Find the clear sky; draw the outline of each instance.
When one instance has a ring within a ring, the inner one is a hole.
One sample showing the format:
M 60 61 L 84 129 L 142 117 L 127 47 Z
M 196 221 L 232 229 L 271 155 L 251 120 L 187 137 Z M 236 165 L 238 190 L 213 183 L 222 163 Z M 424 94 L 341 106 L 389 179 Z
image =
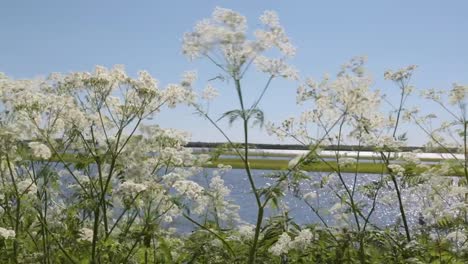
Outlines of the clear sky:
M 468 84 L 468 1 L 407 0 L 389 1 L 259 1 L 156 1 L 90 0 L 68 1 L 58 0 L 24 1 L 20 0 L 12 1 L 3 0 L 0 7 L 0 71 L 14 78 L 29 78 L 47 75 L 52 72 L 91 71 L 96 64 L 110 67 L 115 64 L 124 64 L 131 75 L 142 69 L 147 70 L 163 84 L 177 82 L 185 70 L 197 70 L 201 79 L 196 83 L 201 89 L 207 80 L 217 75 L 218 71 L 208 63 L 203 61 L 190 62 L 181 53 L 181 41 L 183 33 L 190 31 L 197 21 L 210 15 L 213 9 L 218 6 L 234 9 L 248 18 L 250 29 L 255 29 L 258 24 L 258 16 L 265 10 L 274 10 L 278 12 L 282 24 L 298 49 L 297 56 L 290 62 L 299 69 L 301 77 L 312 76 L 319 78 L 325 73 L 336 74 L 340 65 L 355 55 L 367 55 L 369 59 L 368 67 L 375 78 L 375 85 L 391 96 L 395 90 L 391 83 L 383 82 L 383 72 L 387 69 L 393 69 L 412 64 L 418 65 L 413 84 L 419 88 L 449 88 L 453 82 Z M 164 127 L 171 127 L 191 131 L 194 141 L 225 141 L 207 122 L 192 114 L 190 109 L 180 108 L 167 111 L 153 121 Z M 299 111 L 295 104 L 295 91 L 298 83 L 286 81 L 276 81 L 261 105 L 268 120 L 277 121 L 296 115 Z M 219 84 L 218 88 L 222 94 L 209 108 L 214 117 L 234 108 L 234 88 Z M 258 93 L 267 77 L 253 72 L 247 83 L 247 97 L 253 98 Z M 252 135 L 252 142 L 276 142 L 263 131 L 256 129 Z M 421 138 L 416 128 L 408 127 L 411 145 L 422 144 Z M 228 129 L 234 140 L 242 139 L 237 126 Z M 421 101 L 412 100 L 416 105 Z

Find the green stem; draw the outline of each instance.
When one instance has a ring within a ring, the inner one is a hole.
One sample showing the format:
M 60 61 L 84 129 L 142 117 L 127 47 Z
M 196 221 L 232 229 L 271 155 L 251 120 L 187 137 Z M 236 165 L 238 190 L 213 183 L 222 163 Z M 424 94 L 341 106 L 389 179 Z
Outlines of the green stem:
M 258 209 L 256 225 L 254 238 L 252 246 L 249 253 L 249 259 L 248 263 L 251 264 L 255 263 L 256 251 L 262 223 L 263 220 L 264 208 L 262 204 L 250 169 L 248 153 L 249 152 L 248 141 L 248 117 L 246 114 L 242 94 L 240 81 L 238 78 L 234 78 L 235 83 L 236 87 L 242 112 L 243 125 L 244 137 L 244 164 L 245 168 L 251 188 L 254 194 Z
M 6 155 L 6 160 L 8 168 L 10 174 L 14 189 L 16 198 L 15 222 L 15 227 L 14 225 L 15 233 L 15 239 L 13 243 L 14 250 L 14 254 L 15 260 L 14 258 L 15 263 L 18 263 L 18 247 L 20 220 L 21 199 L 21 195 L 19 193 L 14 176 L 13 170 L 11 167 L 10 160 L 8 155 Z
M 95 210 L 94 215 L 93 231 L 92 250 L 92 255 L 91 264 L 96 264 L 96 249 L 98 237 L 99 224 L 100 214 L 100 209 L 98 205 L 97 204 Z
M 411 241 L 411 239 L 409 227 L 406 217 L 405 210 L 402 201 L 401 193 L 398 184 L 397 180 L 394 174 L 391 172 L 390 174 L 396 191 L 399 203 L 399 207 L 404 226 L 405 231 L 406 235 L 408 241 Z M 401 95 L 399 109 L 398 109 L 396 121 L 395 126 L 393 133 L 393 137 L 396 141 L 396 133 L 398 128 L 400 117 L 402 110 L 404 101 L 406 85 L 402 82 L 401 83 Z M 389 164 L 389 160 L 390 154 L 388 154 L 386 163 L 388 168 Z
M 188 220 L 197 226 L 201 228 L 210 233 L 220 240 L 228 249 L 232 256 L 235 256 L 235 254 L 231 246 L 219 235 L 215 232 L 201 224 L 196 221 L 184 213 L 183 216 Z

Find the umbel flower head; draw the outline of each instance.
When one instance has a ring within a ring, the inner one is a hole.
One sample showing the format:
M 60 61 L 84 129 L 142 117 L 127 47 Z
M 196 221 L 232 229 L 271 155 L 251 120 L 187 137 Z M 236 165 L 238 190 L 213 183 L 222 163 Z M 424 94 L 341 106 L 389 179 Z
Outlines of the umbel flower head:
M 51 152 L 49 148 L 45 145 L 41 143 L 37 142 L 30 142 L 28 145 L 31 149 L 33 156 L 37 158 L 45 159 L 49 159 L 51 156 Z
M 191 60 L 201 57 L 207 57 L 220 67 L 232 75 L 240 75 L 244 68 L 254 62 L 259 70 L 274 76 L 279 76 L 292 79 L 297 79 L 298 75 L 296 70 L 285 63 L 285 59 L 295 55 L 295 48 L 291 43 L 279 21 L 277 14 L 272 11 L 267 11 L 260 17 L 260 21 L 264 28 L 256 30 L 254 33 L 255 39 L 251 40 L 247 39 L 247 21 L 245 17 L 234 11 L 229 9 L 217 7 L 213 12 L 211 18 L 202 20 L 198 22 L 192 32 L 184 33 L 182 51 Z M 273 59 L 265 57 L 261 54 L 267 50 L 275 48 L 280 52 L 280 59 Z
M 7 229 L 0 227 L 0 237 L 6 239 L 10 239 L 15 237 L 15 235 L 16 235 L 14 230 Z

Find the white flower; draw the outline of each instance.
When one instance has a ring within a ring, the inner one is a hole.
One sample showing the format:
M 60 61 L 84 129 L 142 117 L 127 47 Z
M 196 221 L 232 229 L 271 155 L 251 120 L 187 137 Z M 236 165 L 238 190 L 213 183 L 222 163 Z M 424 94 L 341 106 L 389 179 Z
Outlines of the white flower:
M 464 231 L 465 230 L 457 230 L 450 233 L 446 236 L 446 239 L 458 245 L 460 245 L 466 242 L 467 241 L 467 237 Z
M 3 237 L 5 239 L 15 238 L 16 235 L 14 230 L 7 229 L 0 227 L 0 237 Z
M 195 27 L 193 32 L 184 34 L 183 43 L 183 53 L 191 59 L 197 58 L 207 53 L 212 49 L 218 47 L 222 50 L 222 54 L 227 55 L 231 44 L 238 43 L 242 50 L 244 48 L 242 44 L 245 40 L 246 18 L 231 10 L 217 7 L 214 11 L 211 19 L 206 19 L 199 22 Z M 240 50 L 231 50 L 238 56 Z
M 193 181 L 187 180 L 179 180 L 175 182 L 173 186 L 179 193 L 189 197 L 193 199 L 195 199 L 202 195 L 203 195 L 204 189 L 204 188 L 197 183 Z
M 258 56 L 255 60 L 255 64 L 257 68 L 261 71 L 273 76 L 279 76 L 288 79 L 294 80 L 298 80 L 299 79 L 299 75 L 297 70 L 291 66 L 285 63 L 283 59 L 271 59 L 264 56 Z
M 183 74 L 182 79 L 181 85 L 185 87 L 190 87 L 194 83 L 197 78 L 197 73 L 194 71 L 188 71 Z
M 86 228 L 81 228 L 80 230 L 80 234 L 78 240 L 79 241 L 86 241 L 91 242 L 93 241 L 93 237 L 94 233 L 92 229 Z
M 400 159 L 406 163 L 413 164 L 420 164 L 421 162 L 417 155 L 417 152 L 404 152 L 403 154 L 402 152 L 399 158 Z
M 172 223 L 173 219 L 173 217 L 169 215 L 164 215 L 163 221 L 166 223 Z
M 260 21 L 265 25 L 267 25 L 271 27 L 280 27 L 279 20 L 277 13 L 273 11 L 265 11 L 260 17 Z
M 254 236 L 255 230 L 255 226 L 251 225 L 241 225 L 238 229 L 239 235 L 242 241 L 243 240 L 248 240 L 253 238 Z
M 37 158 L 45 159 L 49 159 L 51 156 L 51 152 L 49 148 L 45 145 L 43 143 L 37 142 L 30 142 L 28 145 L 31 149 L 33 156 Z
M 411 65 L 404 68 L 400 69 L 395 72 L 394 72 L 391 70 L 387 70 L 384 74 L 384 78 L 390 80 L 396 81 L 405 80 L 410 78 L 413 72 L 417 67 L 416 65 Z
M 128 180 L 119 185 L 119 191 L 126 195 L 135 195 L 146 190 L 147 188 L 148 187 L 144 184 L 142 184 L 136 183 L 130 180 Z
M 208 197 L 204 195 L 205 189 L 197 183 L 193 181 L 187 180 L 179 180 L 174 183 L 173 187 L 176 191 L 184 197 L 191 201 L 196 202 L 192 207 L 194 212 L 198 214 L 202 213 L 206 208 L 209 201 Z
M 143 89 L 144 89 L 147 91 L 151 91 L 156 92 L 158 89 L 158 81 L 151 76 L 147 71 L 139 71 L 138 74 L 138 82 L 140 90 Z
M 466 102 L 465 100 L 468 96 L 468 85 L 462 86 L 464 85 L 453 84 L 453 87 L 449 94 L 450 97 L 449 98 L 451 104 L 454 105 L 460 103 L 464 103 L 466 106 Z
M 436 101 L 440 101 L 441 100 L 441 96 L 443 92 L 432 88 L 430 89 L 422 90 L 421 93 L 420 93 L 423 98 Z
M 224 180 L 219 176 L 216 176 L 212 178 L 210 183 L 209 185 L 211 193 L 212 193 L 224 198 L 226 196 L 230 194 L 230 189 L 225 186 L 224 184 Z
M 37 190 L 37 188 L 36 184 L 33 183 L 31 179 L 26 179 L 17 183 L 17 187 L 20 194 L 36 194 Z
M 224 8 L 218 7 L 216 7 L 212 15 L 213 18 L 216 22 L 225 24 L 230 28 L 231 28 L 235 31 L 243 31 L 247 28 L 246 22 L 246 18 L 238 13 L 232 10 Z
M 217 7 L 214 11 L 211 18 L 203 20 L 197 23 L 192 32 L 184 34 L 182 51 L 190 59 L 194 59 L 202 56 L 206 56 L 219 66 L 229 71 L 234 74 L 243 71 L 240 69 L 247 66 L 249 61 L 260 56 L 260 54 L 272 48 L 277 48 L 280 52 L 282 58 L 290 57 L 295 54 L 295 49 L 286 35 L 284 29 L 280 26 L 278 16 L 273 11 L 266 11 L 260 18 L 264 29 L 254 31 L 255 39 L 251 40 L 247 39 L 247 22 L 246 18 L 238 13 L 228 9 Z M 297 79 L 297 72 L 280 60 L 271 60 L 270 67 L 265 60 L 260 69 L 276 76 L 281 76 L 292 79 Z M 218 58 L 220 54 L 222 58 Z
M 303 197 L 304 200 L 312 200 L 316 198 L 317 197 L 317 193 L 313 191 L 306 193 Z
M 388 167 L 391 171 L 392 172 L 399 176 L 403 176 L 405 171 L 405 167 L 404 169 L 401 165 L 397 164 L 392 164 L 388 165 Z
M 203 91 L 202 94 L 202 98 L 208 101 L 210 101 L 219 96 L 219 92 L 212 86 L 211 85 L 207 85 Z
M 288 162 L 288 167 L 289 169 L 293 169 L 293 168 L 297 167 L 299 162 L 303 161 L 303 159 L 309 154 L 307 153 L 302 153 L 304 154 L 300 154 L 295 157 Z
M 219 170 L 223 173 L 229 172 L 232 168 L 232 166 L 231 165 L 219 163 L 217 166 Z
M 310 244 L 313 238 L 313 236 L 312 232 L 308 229 L 304 229 L 300 231 L 300 232 L 289 245 L 290 248 L 293 249 L 303 250 L 304 249 Z
M 299 233 L 292 241 L 291 237 L 285 232 L 281 235 L 276 243 L 271 247 L 270 246 L 269 252 L 277 256 L 288 253 L 289 250 L 294 249 L 302 250 L 306 248 L 312 242 L 313 236 L 312 232 L 308 229 L 302 229 Z
M 290 248 L 289 245 L 291 241 L 291 239 L 289 235 L 285 232 L 282 234 L 281 234 L 277 242 L 271 247 L 270 247 L 268 251 L 274 255 L 277 256 L 279 256 L 288 252 Z
M 195 93 L 186 86 L 183 86 L 188 84 L 183 82 L 184 85 L 175 84 L 171 84 L 167 85 L 166 89 L 164 92 L 164 100 L 167 100 L 168 105 L 170 108 L 174 108 L 177 104 L 188 102 L 187 103 L 193 102 L 195 99 Z

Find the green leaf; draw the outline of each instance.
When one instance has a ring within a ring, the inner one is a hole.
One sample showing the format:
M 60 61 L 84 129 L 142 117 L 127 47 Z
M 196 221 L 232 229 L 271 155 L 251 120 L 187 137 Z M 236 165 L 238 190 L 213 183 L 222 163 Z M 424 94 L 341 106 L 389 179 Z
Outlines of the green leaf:
M 159 241 L 159 246 L 163 255 L 164 258 L 167 263 L 173 263 L 173 261 L 171 251 L 169 246 L 166 242 L 164 238 L 160 238 Z
M 232 125 L 234 121 L 235 121 L 239 118 L 243 118 L 244 114 L 242 110 L 232 110 L 224 113 L 217 121 L 217 122 L 224 118 L 228 118 L 229 125 Z
M 258 127 L 262 127 L 264 123 L 264 112 L 257 108 L 253 108 L 248 111 L 248 114 L 247 119 L 250 120 L 250 118 L 254 118 L 254 120 L 252 124 L 253 126 L 258 125 L 260 126 Z

